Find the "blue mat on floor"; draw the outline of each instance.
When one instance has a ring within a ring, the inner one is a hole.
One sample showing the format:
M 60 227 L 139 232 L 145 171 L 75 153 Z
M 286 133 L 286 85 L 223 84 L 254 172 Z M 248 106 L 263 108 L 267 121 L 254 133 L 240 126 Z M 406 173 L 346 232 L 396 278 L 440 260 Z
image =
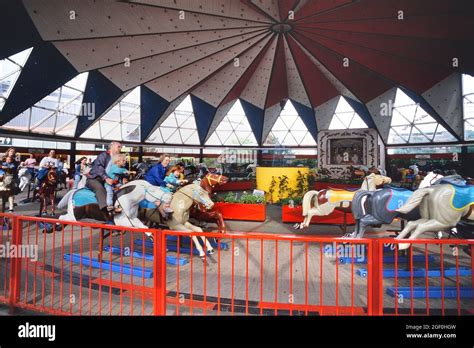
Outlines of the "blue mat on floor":
M 415 255 L 411 258 L 413 258 L 413 262 L 425 262 L 426 260 L 425 255 Z M 352 263 L 353 258 L 351 257 L 339 257 L 338 259 L 340 264 L 348 263 Z M 395 263 L 395 257 L 393 256 L 387 256 L 383 257 L 383 263 L 387 263 L 391 264 Z M 357 255 L 354 258 L 354 263 L 357 264 L 365 264 L 367 263 L 367 259 L 366 257 L 362 258 L 358 258 Z M 398 264 L 402 264 L 406 263 L 407 259 L 405 256 L 398 256 Z M 435 260 L 434 256 L 429 254 L 428 258 L 428 262 L 434 262 Z
M 413 271 L 398 269 L 397 276 L 399 278 L 409 278 L 413 275 L 414 278 L 419 277 L 425 278 L 426 276 L 431 277 L 441 277 L 441 269 L 428 269 L 428 273 L 425 268 L 414 268 Z M 444 277 L 456 277 L 456 268 L 444 268 Z M 383 278 L 395 278 L 395 273 L 396 273 L 394 269 L 383 269 Z M 470 268 L 459 268 L 458 275 L 461 276 L 471 276 L 472 272 Z M 358 269 L 355 273 L 364 278 L 368 275 L 368 269 Z
M 178 251 L 177 244 L 177 240 L 176 236 L 167 236 L 170 237 L 176 237 L 171 239 L 167 238 L 167 242 L 168 242 L 166 246 L 168 251 L 176 252 Z M 188 240 L 180 243 L 179 253 L 191 254 L 191 250 L 189 246 L 189 238 Z M 143 242 L 145 243 L 145 247 L 152 248 L 153 246 L 153 242 L 149 240 L 135 239 L 134 244 L 141 247 Z M 229 250 L 229 245 L 224 242 L 220 243 L 221 250 Z M 212 238 L 208 238 L 212 246 L 217 249 L 218 245 Z M 199 255 L 199 252 L 194 246 L 193 251 L 193 255 Z
M 186 259 L 181 257 L 178 259 L 177 257 L 173 256 L 166 256 L 166 260 L 167 264 L 172 265 L 184 265 L 188 263 L 190 262 Z M 135 251 L 132 253 L 134 258 L 138 258 L 143 259 L 150 261 L 153 261 L 153 254 L 149 253 L 143 253 L 140 251 Z M 126 255 L 126 254 L 125 250 L 121 250 L 121 248 L 117 247 L 112 247 L 112 253 L 120 255 L 121 254 L 125 256 L 126 257 L 131 255 Z M 110 246 L 106 246 L 102 249 L 107 252 L 110 250 Z
M 387 290 L 387 294 L 393 297 L 400 296 L 407 298 L 427 298 L 427 291 L 426 287 L 398 287 L 398 290 L 394 287 L 388 287 Z M 470 287 L 459 287 L 459 294 L 461 298 L 474 298 L 474 290 Z M 429 298 L 433 298 L 438 299 L 442 298 L 442 291 L 441 287 L 428 287 Z M 458 291 L 456 287 L 444 287 L 444 298 L 457 298 Z
M 327 244 L 323 245 L 323 251 L 330 253 L 334 253 L 334 244 Z M 363 244 L 364 248 L 364 249 L 367 253 L 367 244 L 361 243 L 359 244 L 346 244 L 348 248 L 348 250 L 352 250 L 348 247 L 354 245 L 354 250 L 356 250 L 362 246 Z M 394 249 L 392 249 L 390 245 L 385 245 L 384 243 L 383 248 L 383 253 L 385 254 L 389 253 L 392 254 L 394 253 Z M 338 245 L 343 245 L 342 242 L 339 242 Z
M 91 267 L 96 268 L 100 268 L 103 270 L 115 272 L 122 273 L 126 275 L 131 275 L 139 277 L 148 278 L 153 278 L 153 270 L 149 268 L 144 268 L 137 266 L 131 267 L 130 265 L 122 264 L 115 262 L 109 262 L 105 260 L 101 262 L 97 259 L 91 258 L 77 254 L 64 254 L 64 261 L 70 261 L 73 263 Z

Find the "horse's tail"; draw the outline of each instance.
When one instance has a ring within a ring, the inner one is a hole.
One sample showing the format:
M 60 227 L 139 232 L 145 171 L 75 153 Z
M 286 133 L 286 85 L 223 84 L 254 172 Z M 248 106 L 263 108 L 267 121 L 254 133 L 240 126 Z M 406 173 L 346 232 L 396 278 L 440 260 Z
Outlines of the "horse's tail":
M 352 213 L 355 219 L 359 220 L 360 219 L 367 214 L 365 207 L 365 201 L 367 200 L 368 196 L 372 196 L 373 195 L 375 191 L 367 191 L 363 190 L 365 191 L 357 191 L 354 195 L 351 206 Z
M 406 214 L 412 211 L 421 204 L 421 203 L 426 195 L 430 194 L 434 189 L 435 188 L 429 187 L 427 188 L 419 189 L 415 191 L 411 197 L 407 200 L 405 204 L 396 210 L 398 212 L 402 214 Z
M 311 208 L 311 203 L 313 199 L 313 197 L 317 195 L 319 192 L 320 191 L 311 190 L 313 191 L 309 191 L 304 195 L 302 204 L 303 212 L 303 216 L 307 216 L 308 214 L 308 212 Z M 315 200 L 315 205 L 318 205 L 317 200 Z
M 67 192 L 58 204 L 57 207 L 59 209 L 64 209 L 68 207 L 68 203 L 70 198 L 72 194 L 73 194 L 78 190 L 71 190 Z

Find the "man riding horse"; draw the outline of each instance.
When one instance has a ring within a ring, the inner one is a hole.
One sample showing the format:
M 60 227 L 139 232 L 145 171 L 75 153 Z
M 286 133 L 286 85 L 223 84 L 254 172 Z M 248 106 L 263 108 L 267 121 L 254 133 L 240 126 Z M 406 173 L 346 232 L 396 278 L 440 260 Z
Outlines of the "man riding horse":
M 92 164 L 92 167 L 90 171 L 87 175 L 86 187 L 92 191 L 93 191 L 96 197 L 100 210 L 108 214 L 107 205 L 107 193 L 104 184 L 105 183 L 112 185 L 114 181 L 113 178 L 108 177 L 107 172 L 107 168 L 111 162 L 112 155 L 120 154 L 122 145 L 118 142 L 114 141 L 109 144 L 109 150 L 101 153 L 94 161 Z

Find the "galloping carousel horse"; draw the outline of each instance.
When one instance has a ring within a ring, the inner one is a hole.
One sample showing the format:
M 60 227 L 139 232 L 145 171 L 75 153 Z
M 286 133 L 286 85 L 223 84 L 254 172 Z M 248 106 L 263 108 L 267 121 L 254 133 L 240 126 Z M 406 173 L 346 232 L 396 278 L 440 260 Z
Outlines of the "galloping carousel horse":
M 190 208 L 196 203 L 201 204 L 206 210 L 210 210 L 214 206 L 214 202 L 210 198 L 208 192 L 199 185 L 194 183 L 181 187 L 177 192 L 173 194 L 170 205 L 171 209 L 174 211 L 169 218 L 164 221 L 169 229 L 178 231 L 197 232 L 204 232 L 201 228 L 192 224 L 188 221 L 190 214 Z M 141 217 L 157 224 L 161 223 L 160 214 L 157 214 L 156 209 L 153 205 L 144 206 L 140 205 L 140 215 Z M 192 240 L 199 253 L 200 259 L 205 260 L 205 253 L 197 237 L 193 235 Z M 200 237 L 205 244 L 208 254 L 214 254 L 214 249 L 206 237 Z
M 200 222 L 209 222 L 217 224 L 219 233 L 226 233 L 226 226 L 221 212 L 214 207 L 212 209 L 208 210 L 203 209 L 202 205 L 198 204 L 194 204 L 191 208 L 190 213 L 190 217 Z M 220 175 L 209 173 L 201 180 L 200 186 L 211 196 L 214 194 L 214 188 L 228 182 L 228 177 Z
M 48 197 L 51 204 L 51 216 L 54 216 L 55 212 L 55 194 L 58 181 L 57 170 L 53 167 L 48 169 L 48 171 L 40 186 L 38 191 L 40 199 L 40 203 L 39 214 L 42 215 L 47 215 L 47 211 Z
M 303 215 L 305 218 L 303 222 L 294 226 L 297 229 L 307 228 L 309 225 L 313 216 L 325 216 L 331 214 L 336 209 L 345 213 L 351 212 L 351 203 L 354 195 L 357 191 L 352 191 L 332 189 L 326 189 L 319 191 L 310 191 L 305 194 L 303 198 Z M 358 191 L 365 190 L 374 191 L 380 186 L 391 183 L 391 178 L 384 176 L 375 174 L 371 174 L 364 178 L 361 187 Z
M 25 167 L 20 167 L 18 172 L 19 182 L 19 188 L 22 193 L 26 187 L 27 188 L 30 184 L 34 178 L 33 177 L 29 168 Z
M 403 239 L 410 233 L 412 233 L 408 239 L 417 239 L 423 232 L 448 231 L 455 227 L 462 220 L 469 222 L 474 221 L 474 185 L 469 185 L 443 184 L 437 186 L 419 189 L 411 196 L 403 206 L 397 209 L 397 213 L 407 214 L 419 207 L 420 219 L 410 222 L 395 239 Z M 409 243 L 398 244 L 400 250 L 404 250 L 410 247 Z
M 13 199 L 12 191 L 14 188 L 14 176 L 11 170 L 12 169 L 6 169 L 4 174 L 0 176 L 0 198 L 2 199 L 1 212 L 5 212 L 6 202 L 12 199 Z M 10 207 L 13 208 L 13 202 L 14 201 L 10 202 Z
M 113 221 L 115 225 L 142 228 L 147 228 L 138 217 L 138 210 L 140 202 L 144 201 L 152 203 L 156 206 L 160 206 L 164 207 L 169 206 L 171 199 L 171 194 L 163 191 L 160 187 L 151 185 L 146 180 L 136 180 L 123 185 L 116 191 L 117 204 L 122 208 L 121 213 L 113 215 Z M 100 209 L 94 192 L 86 188 L 72 190 L 67 193 L 58 204 L 58 209 L 63 209 L 67 207 L 67 213 L 59 217 L 59 220 L 76 221 L 86 218 L 90 218 L 101 221 L 108 222 L 111 218 L 109 214 Z M 104 239 L 109 236 L 111 232 L 106 233 L 102 231 L 100 240 L 99 253 L 100 260 Z
M 352 238 L 362 238 L 368 226 L 376 227 L 385 224 L 391 224 L 394 219 L 398 217 L 404 220 L 410 221 L 419 219 L 419 209 L 413 209 L 410 213 L 404 214 L 397 213 L 397 208 L 401 207 L 413 195 L 413 191 L 407 189 L 394 187 L 388 187 L 374 192 L 362 191 L 356 193 L 352 202 L 352 211 L 356 224 L 355 231 L 348 236 Z M 442 184 L 448 182 L 455 182 L 464 183 L 464 180 L 459 176 L 454 176 L 444 177 L 442 175 L 429 172 L 421 183 L 419 188 L 429 187 L 429 186 Z

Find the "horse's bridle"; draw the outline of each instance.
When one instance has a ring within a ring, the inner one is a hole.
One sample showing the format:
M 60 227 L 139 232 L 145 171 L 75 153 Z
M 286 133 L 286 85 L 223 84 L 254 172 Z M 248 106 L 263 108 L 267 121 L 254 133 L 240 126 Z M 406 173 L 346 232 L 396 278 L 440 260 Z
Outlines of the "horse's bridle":
M 192 201 L 196 201 L 195 199 L 186 193 L 184 192 L 181 191 L 183 190 L 180 190 L 176 191 L 176 193 L 180 193 L 191 199 Z M 196 202 L 199 206 L 200 205 L 206 209 L 207 210 L 206 204 L 202 201 L 198 201 Z M 201 199 L 202 197 L 199 195 L 198 197 Z M 203 191 L 207 193 L 207 192 L 203 190 Z
M 211 186 L 213 188 L 217 185 L 221 183 L 221 180 L 223 176 L 222 174 L 218 175 L 218 177 L 217 179 L 213 177 L 212 178 L 212 174 L 210 175 L 206 175 L 207 180 L 210 187 Z M 213 184 L 212 185 L 211 180 L 215 181 L 215 184 Z
M 437 177 L 441 174 L 435 174 L 435 175 L 430 181 L 430 185 L 432 185 L 434 180 L 438 178 Z

